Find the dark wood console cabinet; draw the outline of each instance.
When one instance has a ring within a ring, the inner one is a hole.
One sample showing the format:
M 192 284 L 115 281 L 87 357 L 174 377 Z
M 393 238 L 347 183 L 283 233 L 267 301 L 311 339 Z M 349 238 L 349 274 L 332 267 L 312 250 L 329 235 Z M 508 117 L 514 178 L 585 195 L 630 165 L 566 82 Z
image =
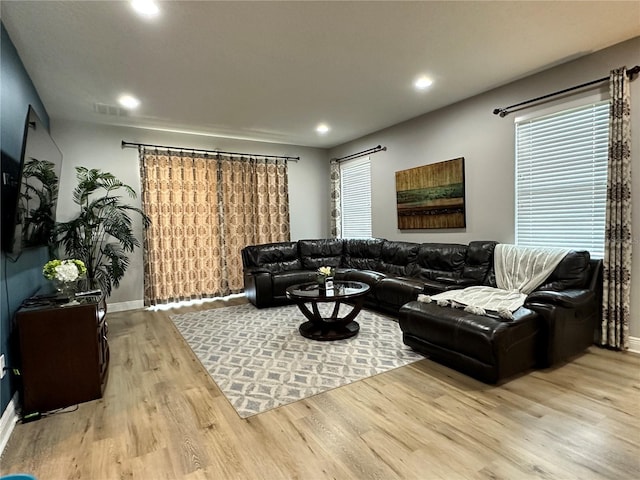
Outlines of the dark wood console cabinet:
M 16 326 L 18 330 L 21 364 L 23 414 L 49 411 L 102 397 L 107 378 L 109 358 L 109 348 L 107 340 L 106 303 L 104 295 L 79 299 L 78 304 L 68 305 L 59 305 L 48 303 L 21 307 L 16 314 Z

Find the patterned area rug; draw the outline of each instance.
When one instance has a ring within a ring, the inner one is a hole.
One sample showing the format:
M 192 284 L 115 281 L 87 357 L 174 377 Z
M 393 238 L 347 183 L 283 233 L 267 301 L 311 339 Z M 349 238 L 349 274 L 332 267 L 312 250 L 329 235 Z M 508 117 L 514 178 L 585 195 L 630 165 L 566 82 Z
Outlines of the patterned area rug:
M 326 342 L 314 341 L 301 336 L 297 330 L 304 318 L 296 306 L 258 309 L 249 303 L 239 306 L 228 307 L 171 316 L 172 321 L 239 415 L 244 418 L 417 361 L 424 358 L 403 344 L 401 331 L 396 321 L 380 314 L 364 310 L 358 315 L 357 320 L 361 327 L 358 335 L 349 339 Z

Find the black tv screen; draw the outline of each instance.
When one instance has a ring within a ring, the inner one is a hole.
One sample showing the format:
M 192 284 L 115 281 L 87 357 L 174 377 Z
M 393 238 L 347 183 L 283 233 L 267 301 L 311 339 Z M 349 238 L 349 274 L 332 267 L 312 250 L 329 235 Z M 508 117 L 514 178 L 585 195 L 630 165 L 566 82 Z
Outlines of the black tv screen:
M 2 249 L 8 253 L 19 254 L 23 249 L 50 245 L 55 224 L 59 182 L 62 165 L 62 154 L 33 108 L 29 106 L 25 124 L 21 157 L 19 164 L 5 157 L 3 152 L 2 168 Z

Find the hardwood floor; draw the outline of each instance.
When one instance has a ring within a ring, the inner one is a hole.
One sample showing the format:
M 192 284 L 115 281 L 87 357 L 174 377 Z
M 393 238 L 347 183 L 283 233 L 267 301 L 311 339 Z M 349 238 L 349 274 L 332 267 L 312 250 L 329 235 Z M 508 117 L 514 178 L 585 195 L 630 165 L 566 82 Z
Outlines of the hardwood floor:
M 30 472 L 40 480 L 75 479 L 421 479 L 631 479 L 640 476 L 640 356 L 593 348 L 569 363 L 553 369 L 529 372 L 500 386 L 488 386 L 427 359 L 242 421 L 173 327 L 168 314 L 242 303 L 244 298 L 170 311 L 108 313 L 111 359 L 109 379 L 103 399 L 82 404 L 73 412 L 53 415 L 31 423 L 17 425 L 1 459 L 1 473 Z

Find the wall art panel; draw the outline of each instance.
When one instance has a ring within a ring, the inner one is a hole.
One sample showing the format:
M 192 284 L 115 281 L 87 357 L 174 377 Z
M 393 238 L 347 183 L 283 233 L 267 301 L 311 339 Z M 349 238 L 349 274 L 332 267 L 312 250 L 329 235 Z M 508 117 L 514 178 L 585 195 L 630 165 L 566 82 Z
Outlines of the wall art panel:
M 399 229 L 429 229 L 462 228 L 466 226 L 464 157 L 454 159 L 396 172 L 397 216 Z

